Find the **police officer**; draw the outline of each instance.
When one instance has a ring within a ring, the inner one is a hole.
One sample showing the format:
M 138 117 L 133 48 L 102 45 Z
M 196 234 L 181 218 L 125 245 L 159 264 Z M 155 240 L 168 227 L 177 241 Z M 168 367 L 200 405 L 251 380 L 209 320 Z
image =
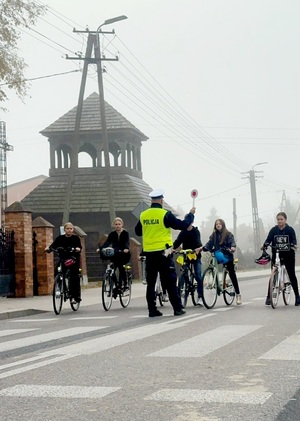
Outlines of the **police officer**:
M 170 302 L 173 308 L 175 317 L 185 314 L 177 288 L 176 284 L 177 278 L 172 254 L 166 250 L 170 247 L 172 251 L 173 240 L 172 242 L 171 228 L 178 230 L 182 230 L 191 225 L 194 219 L 195 208 L 193 207 L 183 220 L 177 219 L 173 213 L 163 209 L 164 190 L 158 189 L 152 191 L 149 195 L 151 199 L 151 207 L 140 213 L 140 219 L 135 228 L 136 235 L 142 236 L 143 250 L 146 257 L 146 275 L 147 285 L 146 296 L 148 307 L 150 317 L 163 316 L 156 306 L 155 285 L 158 272 L 160 273 L 161 278 L 165 280 L 167 290 Z

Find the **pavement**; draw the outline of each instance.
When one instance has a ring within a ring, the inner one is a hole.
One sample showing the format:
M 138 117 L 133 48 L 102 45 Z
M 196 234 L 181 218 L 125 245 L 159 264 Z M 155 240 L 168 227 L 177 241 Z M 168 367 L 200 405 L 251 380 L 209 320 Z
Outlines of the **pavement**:
M 52 295 L 46 296 L 36 296 L 24 298 L 0 297 L 0 320 L 27 316 L 47 312 L 53 312 L 52 299 Z M 101 301 L 101 288 L 100 283 L 90 283 L 86 286 L 83 286 L 82 291 L 82 301 L 80 305 L 82 307 L 92 305 L 98 305 Z M 270 267 L 266 269 L 261 268 L 261 269 L 250 271 L 238 271 L 237 274 L 239 281 L 247 280 L 255 278 L 263 277 L 267 278 L 270 273 Z M 132 298 L 136 298 L 145 297 L 145 286 L 139 280 L 133 282 L 132 294 Z M 300 272 L 300 267 L 295 269 Z

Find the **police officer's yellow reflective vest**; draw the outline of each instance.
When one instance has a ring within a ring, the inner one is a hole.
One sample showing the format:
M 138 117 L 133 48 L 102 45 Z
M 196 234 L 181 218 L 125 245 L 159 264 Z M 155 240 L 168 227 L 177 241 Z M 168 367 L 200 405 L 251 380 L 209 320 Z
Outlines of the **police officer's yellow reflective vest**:
M 164 217 L 167 212 L 165 209 L 154 207 L 156 208 L 150 208 L 144 211 L 140 215 L 140 220 L 142 227 L 142 231 L 143 251 L 147 252 L 158 251 L 166 249 L 166 244 L 172 246 L 173 242 L 171 232 L 171 228 L 166 228 L 163 221 Z

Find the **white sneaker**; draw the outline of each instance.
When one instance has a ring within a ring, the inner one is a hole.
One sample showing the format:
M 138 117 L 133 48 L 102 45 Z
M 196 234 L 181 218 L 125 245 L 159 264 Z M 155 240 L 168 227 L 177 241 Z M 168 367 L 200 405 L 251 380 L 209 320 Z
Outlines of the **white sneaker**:
M 162 297 L 162 301 L 164 302 L 168 302 L 169 300 L 167 294 L 163 294 Z
M 199 298 L 197 304 L 198 306 L 203 307 L 204 303 L 203 305 L 203 301 L 202 298 Z
M 147 281 L 145 279 L 142 281 L 143 285 L 147 285 Z
M 236 303 L 237 305 L 241 305 L 242 303 L 241 294 L 237 294 L 236 297 Z

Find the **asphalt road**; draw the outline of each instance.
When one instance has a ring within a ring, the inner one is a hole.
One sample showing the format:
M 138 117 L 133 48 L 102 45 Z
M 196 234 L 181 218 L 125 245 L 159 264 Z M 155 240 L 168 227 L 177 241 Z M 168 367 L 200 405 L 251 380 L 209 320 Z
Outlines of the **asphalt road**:
M 281 296 L 277 310 L 265 306 L 266 278 L 241 281 L 243 305 L 227 307 L 220 296 L 214 310 L 195 307 L 189 301 L 186 316 L 174 317 L 169 303 L 163 307 L 164 317 L 147 318 L 144 298 L 134 298 L 127 309 L 123 309 L 118 302 L 114 302 L 111 310 L 105 313 L 100 304 L 83 307 L 76 313 L 66 307 L 60 316 L 48 312 L 20 318 L 0 320 L 0 420 L 11 421 L 63 421 L 72 419 L 86 421 L 170 421 L 265 420 L 300 421 L 300 307 L 294 307 L 294 296 L 290 306 L 284 306 Z

